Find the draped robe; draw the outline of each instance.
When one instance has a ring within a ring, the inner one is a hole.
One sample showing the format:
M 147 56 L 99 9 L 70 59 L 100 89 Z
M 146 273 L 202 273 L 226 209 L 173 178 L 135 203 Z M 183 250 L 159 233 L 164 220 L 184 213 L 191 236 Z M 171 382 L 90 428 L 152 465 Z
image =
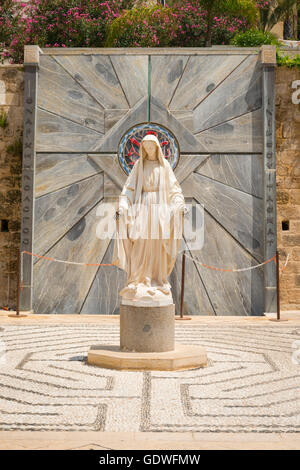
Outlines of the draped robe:
M 183 227 L 183 212 L 186 207 L 181 188 L 168 161 L 163 156 L 160 148 L 157 160 L 151 160 L 140 157 L 135 163 L 125 183 L 119 199 L 119 208 L 122 212 L 117 220 L 117 224 L 112 263 L 127 272 L 127 283 L 120 293 L 123 299 L 136 300 L 157 300 L 168 299 L 172 303 L 171 287 L 167 279 L 174 266 L 182 237 Z

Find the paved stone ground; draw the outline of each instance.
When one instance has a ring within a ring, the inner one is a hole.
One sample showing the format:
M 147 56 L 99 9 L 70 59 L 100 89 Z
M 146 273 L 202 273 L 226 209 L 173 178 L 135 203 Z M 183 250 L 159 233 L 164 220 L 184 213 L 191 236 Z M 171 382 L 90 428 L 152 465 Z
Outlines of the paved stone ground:
M 207 368 L 178 372 L 151 372 L 117 371 L 101 368 L 87 364 L 87 352 L 92 344 L 119 344 L 119 325 L 111 323 L 25 324 L 12 325 L 3 322 L 0 331 L 0 343 L 7 353 L 0 358 L 0 431 L 63 431 L 148 432 L 250 433 L 298 433 L 300 428 L 300 365 L 293 362 L 293 352 L 295 358 L 295 341 L 300 341 L 300 324 L 266 322 L 258 325 L 252 324 L 214 323 L 200 324 L 176 323 L 176 342 L 204 345 L 207 349 L 210 364 Z

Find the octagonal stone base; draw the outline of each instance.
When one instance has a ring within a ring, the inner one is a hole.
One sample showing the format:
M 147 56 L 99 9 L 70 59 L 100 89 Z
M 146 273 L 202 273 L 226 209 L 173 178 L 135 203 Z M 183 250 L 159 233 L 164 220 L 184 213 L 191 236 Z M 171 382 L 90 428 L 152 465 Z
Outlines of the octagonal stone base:
M 95 365 L 104 368 L 123 370 L 132 370 L 136 371 L 151 370 L 171 371 L 192 369 L 207 366 L 207 357 L 205 348 L 193 345 L 175 344 L 175 349 L 171 351 L 159 352 L 132 352 L 122 351 L 119 346 L 92 345 L 88 353 L 88 364 Z

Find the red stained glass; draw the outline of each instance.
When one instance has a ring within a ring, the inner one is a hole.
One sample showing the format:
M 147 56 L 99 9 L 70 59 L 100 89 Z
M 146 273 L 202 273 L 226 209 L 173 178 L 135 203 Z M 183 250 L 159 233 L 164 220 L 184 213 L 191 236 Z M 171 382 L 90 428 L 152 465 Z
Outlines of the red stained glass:
M 152 130 L 148 131 L 147 130 L 146 135 L 152 134 L 156 136 L 157 138 L 158 134 L 154 131 L 150 131 Z

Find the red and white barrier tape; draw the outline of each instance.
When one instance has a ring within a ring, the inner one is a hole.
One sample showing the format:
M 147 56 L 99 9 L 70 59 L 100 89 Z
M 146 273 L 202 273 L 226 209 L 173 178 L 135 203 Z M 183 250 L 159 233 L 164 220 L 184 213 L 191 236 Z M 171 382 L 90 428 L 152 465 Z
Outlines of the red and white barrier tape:
M 271 258 L 259 264 L 252 266 L 244 268 L 231 269 L 219 268 L 210 266 L 200 262 L 198 258 L 192 257 L 188 255 L 185 255 L 185 256 L 198 264 L 211 269 L 220 271 L 239 272 L 254 269 L 270 262 L 271 262 L 273 259 L 276 264 L 276 255 L 275 255 Z M 281 271 L 283 271 L 285 268 L 287 264 L 288 260 L 290 254 L 288 254 L 284 265 Z
M 26 251 L 21 251 L 21 264 L 20 268 L 21 274 L 21 291 L 23 288 L 23 255 L 24 253 L 44 259 L 46 259 L 50 261 L 54 261 L 66 264 L 80 265 L 87 266 L 115 266 L 111 263 L 94 263 L 76 262 L 61 260 L 55 258 L 39 255 Z M 273 259 L 276 264 L 276 255 L 262 263 L 252 266 L 244 268 L 230 269 L 221 268 L 210 266 L 206 264 L 202 263 L 196 258 L 190 256 L 186 254 L 185 256 L 190 259 L 196 263 L 213 270 L 232 272 L 239 272 L 254 269 L 272 261 Z M 288 262 L 289 256 L 290 254 L 288 253 L 285 263 L 281 271 L 282 272 L 285 268 Z

